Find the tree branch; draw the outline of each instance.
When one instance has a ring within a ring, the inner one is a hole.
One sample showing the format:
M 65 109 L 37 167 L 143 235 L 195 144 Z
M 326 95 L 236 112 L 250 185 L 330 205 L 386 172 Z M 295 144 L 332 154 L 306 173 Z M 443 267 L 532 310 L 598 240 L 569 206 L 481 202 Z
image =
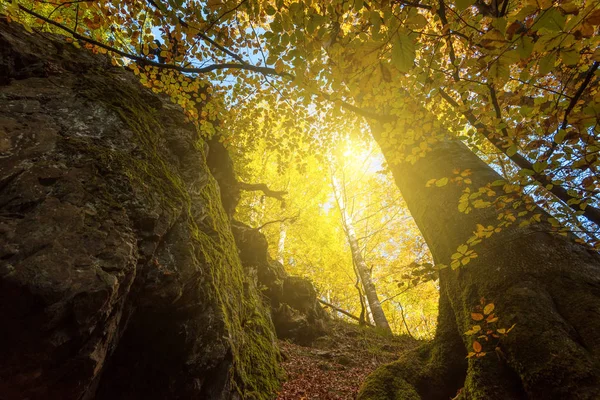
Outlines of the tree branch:
M 52 25 L 72 35 L 76 39 L 86 42 L 126 58 L 137 62 L 141 65 L 148 65 L 163 69 L 169 69 L 178 71 L 184 73 L 196 73 L 200 74 L 225 69 L 235 69 L 246 70 L 270 75 L 285 76 L 290 74 L 279 73 L 273 68 L 256 66 L 245 63 L 231 63 L 215 64 L 200 68 L 189 68 L 171 64 L 167 64 L 153 61 L 146 58 L 128 53 L 85 36 L 84 36 L 65 26 L 43 16 L 19 4 L 19 8 L 23 11 Z
M 282 202 L 286 200 L 282 197 L 287 194 L 287 191 L 275 191 L 270 189 L 266 184 L 262 183 L 253 184 L 249 183 L 242 182 L 238 182 L 239 189 L 246 191 L 262 191 L 265 196 L 274 198 Z
M 190 68 L 172 64 L 167 64 L 153 61 L 146 58 L 128 53 L 115 48 L 80 34 L 69 28 L 37 13 L 19 4 L 19 8 L 26 13 L 46 22 L 72 35 L 74 38 L 99 47 L 128 59 L 136 61 L 141 65 L 148 65 L 163 69 L 169 69 L 184 73 L 196 73 L 201 74 L 224 69 L 233 69 L 246 70 L 263 74 L 264 75 L 272 75 L 294 79 L 296 78 L 293 74 L 285 72 L 277 72 L 274 68 L 257 66 L 249 64 L 242 60 L 242 63 L 231 63 L 215 64 L 200 68 Z M 342 107 L 364 117 L 384 122 L 392 120 L 391 116 L 380 115 L 367 111 L 341 100 L 332 100 L 330 95 L 321 92 L 316 93 L 329 101 L 339 101 Z M 215 43 L 223 51 L 227 51 L 229 55 L 236 54 Z M 234 57 L 239 60 L 238 55 Z
M 484 125 L 477 120 L 470 110 L 462 112 L 472 126 L 476 127 L 493 145 L 501 151 L 518 166 L 523 169 L 534 171 L 533 164 L 524 157 L 517 153 L 511 156 L 506 155 L 507 143 L 505 139 L 508 135 L 503 128 L 504 138 L 498 138 Z M 568 204 L 568 201 L 572 198 L 564 188 L 560 186 L 552 184 L 552 181 L 544 174 L 540 172 L 534 172 L 532 178 L 540 183 L 544 186 L 551 185 L 549 191 L 576 211 L 581 211 L 579 204 Z M 600 209 L 588 205 L 583 211 L 583 215 L 600 227 Z M 454 109 L 460 110 L 459 104 L 442 89 L 438 89 L 440 94 Z M 497 100 L 492 94 L 492 102 L 497 114 L 500 109 Z
M 264 228 L 266 226 L 275 223 L 282 223 L 288 221 L 290 221 L 295 222 L 295 221 L 299 216 L 300 215 L 298 212 L 297 214 L 291 217 L 286 217 L 281 219 L 269 221 L 263 224 L 256 228 L 254 229 L 259 230 L 260 230 Z
M 560 129 L 566 129 L 568 122 L 568 115 L 573 109 L 586 88 L 589 84 L 594 76 L 595 71 L 599 68 L 600 62 L 595 61 L 588 71 L 584 80 L 575 94 L 571 100 L 565 112 L 564 118 Z
M 350 318 L 355 320 L 366 324 L 370 327 L 375 327 L 369 322 L 365 321 L 361 321 L 361 319 L 352 314 L 347 311 L 337 307 L 332 304 L 331 304 L 320 299 L 317 299 L 319 303 L 320 303 L 337 311 L 345 315 Z

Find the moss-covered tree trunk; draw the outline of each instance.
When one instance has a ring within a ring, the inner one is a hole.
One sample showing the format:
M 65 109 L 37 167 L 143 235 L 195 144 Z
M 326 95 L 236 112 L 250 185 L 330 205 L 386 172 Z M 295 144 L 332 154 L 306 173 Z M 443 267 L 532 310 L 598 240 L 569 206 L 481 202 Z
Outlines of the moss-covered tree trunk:
M 600 257 L 569 238 L 551 232 L 550 225 L 543 222 L 529 225 L 520 223 L 536 214 L 546 215 L 538 207 L 522 217 L 516 216 L 524 207 L 509 208 L 516 218 L 513 224 L 473 247 L 478 256 L 456 270 L 445 269 L 440 272 L 440 313 L 436 339 L 421 367 L 407 366 L 416 360 L 406 360 L 385 368 L 369 378 L 361 393 L 361 399 L 394 398 L 405 390 L 413 390 L 405 398 L 447 399 L 463 386 L 459 398 L 470 399 L 600 399 Z M 496 227 L 499 223 L 499 212 L 493 208 L 474 208 L 467 214 L 458 210 L 459 199 L 465 187 L 451 181 L 443 187 L 425 185 L 430 179 L 456 176 L 455 171 L 471 170 L 471 193 L 502 178 L 459 141 L 438 142 L 427 155 L 413 164 L 405 163 L 391 167 L 395 179 L 417 224 L 430 248 L 436 263 L 450 265 L 457 248 L 466 243 L 477 229 L 477 224 Z M 487 355 L 470 359 L 464 364 L 467 353 L 471 351 L 475 337 L 463 334 L 475 324 L 471 314 L 482 298 L 495 304 L 495 312 L 499 319 L 495 324 L 498 328 L 516 326 L 500 343 L 496 353 L 495 344 L 481 339 Z M 383 147 L 387 159 L 393 159 L 393 149 Z M 492 187 L 500 194 L 501 187 Z M 466 377 L 462 384 L 461 375 Z

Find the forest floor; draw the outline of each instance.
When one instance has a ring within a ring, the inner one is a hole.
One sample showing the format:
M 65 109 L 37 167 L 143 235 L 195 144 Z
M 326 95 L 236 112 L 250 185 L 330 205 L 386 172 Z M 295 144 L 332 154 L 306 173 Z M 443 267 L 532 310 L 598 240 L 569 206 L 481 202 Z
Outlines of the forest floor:
M 343 322 L 331 322 L 331 329 L 328 335 L 317 339 L 310 347 L 301 346 L 285 341 L 280 341 L 280 348 L 284 358 L 283 365 L 288 379 L 283 385 L 276 400 L 331 400 L 354 399 L 360 386 L 368 374 L 381 365 L 398 359 L 400 354 L 417 346 L 422 343 L 407 336 L 392 336 L 372 329 Z

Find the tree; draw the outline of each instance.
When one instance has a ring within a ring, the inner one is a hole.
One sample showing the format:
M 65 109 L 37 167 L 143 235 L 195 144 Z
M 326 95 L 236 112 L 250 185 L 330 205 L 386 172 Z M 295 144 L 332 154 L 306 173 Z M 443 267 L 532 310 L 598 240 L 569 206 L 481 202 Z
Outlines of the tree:
M 386 331 L 391 332 L 389 324 L 380 302 L 375 285 L 372 278 L 370 270 L 365 261 L 357 236 L 351 212 L 348 210 L 347 201 L 346 184 L 345 179 L 340 183 L 336 177 L 332 169 L 332 181 L 331 185 L 341 217 L 341 221 L 346 238 L 350 248 L 353 264 L 361 283 L 368 302 L 369 308 L 376 326 Z

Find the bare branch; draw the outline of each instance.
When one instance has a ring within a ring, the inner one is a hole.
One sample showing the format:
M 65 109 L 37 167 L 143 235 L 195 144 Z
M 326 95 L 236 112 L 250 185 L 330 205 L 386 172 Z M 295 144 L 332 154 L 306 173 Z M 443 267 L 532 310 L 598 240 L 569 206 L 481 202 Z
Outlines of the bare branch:
M 263 224 L 256 228 L 256 230 L 260 230 L 264 228 L 266 226 L 275 223 L 282 223 L 288 221 L 292 221 L 292 223 L 296 221 L 300 214 L 301 213 L 297 213 L 297 214 L 291 217 L 287 217 L 276 220 L 269 221 Z
M 329 303 L 320 299 L 317 299 L 319 303 L 320 303 L 337 311 L 345 315 L 350 318 L 360 322 L 366 324 L 371 327 L 374 327 L 371 323 L 363 320 L 361 322 L 361 319 L 352 314 L 347 311 L 337 307 L 332 304 Z
M 242 182 L 238 182 L 239 189 L 247 191 L 262 191 L 265 196 L 274 198 L 280 201 L 284 202 L 286 200 L 282 197 L 287 194 L 287 191 L 275 191 L 270 189 L 266 184 L 262 183 L 253 184 L 249 183 Z

